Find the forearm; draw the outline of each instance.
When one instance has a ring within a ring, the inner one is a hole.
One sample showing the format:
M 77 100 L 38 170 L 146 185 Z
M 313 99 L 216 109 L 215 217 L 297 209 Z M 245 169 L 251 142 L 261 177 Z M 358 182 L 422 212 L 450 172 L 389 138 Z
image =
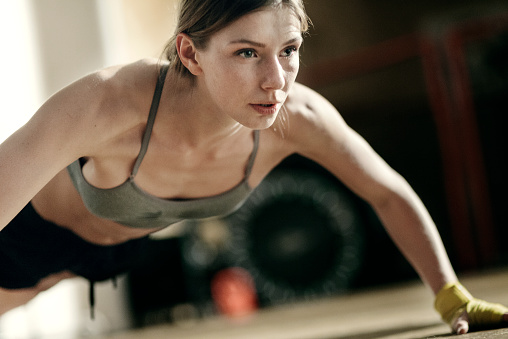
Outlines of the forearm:
M 404 180 L 399 193 L 395 193 L 388 199 L 377 205 L 373 206 L 380 219 L 393 240 L 424 282 L 432 289 L 435 295 L 446 283 L 458 281 L 445 249 L 434 222 L 421 201 Z

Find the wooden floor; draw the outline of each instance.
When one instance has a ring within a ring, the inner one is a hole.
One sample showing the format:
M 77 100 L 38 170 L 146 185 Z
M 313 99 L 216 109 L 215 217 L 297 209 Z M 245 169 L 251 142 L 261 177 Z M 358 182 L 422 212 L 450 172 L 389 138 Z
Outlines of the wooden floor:
M 112 334 L 99 337 L 106 339 L 158 339 L 162 338 L 209 339 L 258 339 L 367 339 L 376 338 L 393 339 L 452 338 L 448 327 L 440 322 L 438 315 L 433 310 L 431 293 L 419 281 L 387 287 L 321 300 L 261 310 L 248 318 L 237 320 L 219 317 L 189 321 L 176 325 L 166 325 Z M 492 301 L 508 304 L 508 269 L 480 275 L 461 277 L 462 283 L 477 297 Z M 508 338 L 508 328 L 467 334 L 460 338 Z

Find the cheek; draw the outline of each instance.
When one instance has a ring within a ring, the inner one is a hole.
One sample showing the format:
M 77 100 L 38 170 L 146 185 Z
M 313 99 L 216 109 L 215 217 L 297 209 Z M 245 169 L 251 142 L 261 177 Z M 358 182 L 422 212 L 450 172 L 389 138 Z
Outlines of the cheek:
M 299 60 L 298 58 L 294 58 L 294 60 L 291 60 L 288 65 L 287 75 L 288 79 L 289 82 L 293 83 L 295 80 L 298 74 L 299 70 Z
M 235 95 L 242 91 L 244 88 L 243 78 L 241 72 L 236 71 L 231 69 L 224 69 L 221 71 L 216 73 L 214 79 L 212 79 L 212 83 L 208 84 L 211 86 L 211 90 L 216 92 L 219 96 L 223 97 L 227 97 L 232 101 Z
M 215 74 L 216 75 L 217 83 L 210 85 L 217 87 L 219 87 L 219 83 L 223 90 L 226 89 L 229 91 L 228 95 L 233 96 L 249 90 L 249 84 L 252 85 L 254 79 L 252 79 L 251 72 L 244 67 L 236 67 L 230 64 L 220 68 L 220 70 L 217 70 Z M 219 88 L 215 88 L 218 90 L 222 90 Z

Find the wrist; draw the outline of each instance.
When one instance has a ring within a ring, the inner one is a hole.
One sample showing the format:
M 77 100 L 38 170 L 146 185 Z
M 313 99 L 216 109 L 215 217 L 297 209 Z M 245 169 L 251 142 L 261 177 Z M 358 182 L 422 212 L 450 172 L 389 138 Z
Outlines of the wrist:
M 452 283 L 448 283 L 442 287 L 440 291 L 436 294 L 434 306 L 437 311 L 441 316 L 446 323 L 451 324 L 453 320 L 465 310 L 467 305 L 469 301 L 473 300 L 473 296 L 467 291 L 467 289 L 458 282 L 454 282 Z

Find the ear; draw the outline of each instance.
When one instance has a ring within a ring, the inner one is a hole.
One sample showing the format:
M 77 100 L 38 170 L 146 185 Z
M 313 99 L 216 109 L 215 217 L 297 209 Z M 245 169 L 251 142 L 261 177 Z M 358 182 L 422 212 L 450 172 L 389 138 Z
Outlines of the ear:
M 196 58 L 196 54 L 197 50 L 191 38 L 187 34 L 183 33 L 179 33 L 176 38 L 176 46 L 179 57 L 182 63 L 193 75 L 197 75 L 201 74 L 202 70 L 198 63 Z

